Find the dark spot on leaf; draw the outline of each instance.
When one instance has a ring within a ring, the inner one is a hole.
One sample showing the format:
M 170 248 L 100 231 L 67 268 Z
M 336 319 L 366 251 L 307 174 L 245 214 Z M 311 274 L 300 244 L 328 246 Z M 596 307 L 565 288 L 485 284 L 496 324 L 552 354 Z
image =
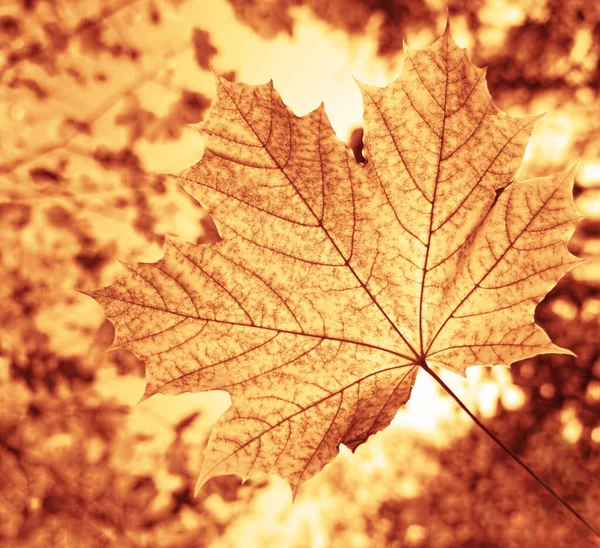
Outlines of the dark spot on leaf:
M 54 514 L 59 512 L 62 506 L 60 498 L 54 495 L 49 495 L 43 498 L 42 506 L 45 511 L 50 514 Z
M 96 333 L 94 342 L 96 346 L 102 349 L 107 349 L 112 343 L 114 339 L 115 332 L 113 324 L 108 320 L 105 319 L 102 323 L 98 329 Z
M 202 227 L 204 231 L 204 234 L 198 237 L 196 241 L 197 244 L 208 243 L 212 243 L 217 242 L 221 240 L 218 230 L 212 218 L 208 216 L 203 217 L 201 221 Z
M 53 22 L 47 22 L 43 28 L 48 37 L 50 41 L 50 46 L 55 50 L 59 52 L 64 52 L 67 48 L 69 40 L 68 36 L 63 32 L 61 28 L 57 23 Z
M 165 194 L 167 189 L 164 179 L 164 178 L 160 177 L 162 178 L 158 178 L 153 182 L 152 187 L 153 191 L 158 194 Z
M 20 229 L 26 226 L 31 221 L 31 207 L 26 204 L 16 204 L 2 203 L 0 206 L 0 218 L 4 224 L 5 223 L 16 229 Z
M 493 200 L 492 206 L 496 204 L 501 195 L 504 191 L 506 187 L 502 187 L 497 189 L 496 188 L 494 202 Z
M 62 176 L 58 173 L 49 169 L 43 168 L 32 168 L 29 172 L 30 177 L 37 183 L 57 183 L 62 181 Z
M 73 217 L 71 213 L 62 206 L 56 205 L 46 210 L 45 213 L 48 222 L 54 226 L 63 227 L 73 222 Z
M 161 19 L 161 15 L 155 4 L 152 1 L 149 5 L 149 19 L 152 24 L 157 25 L 160 23 Z
M 349 146 L 351 149 L 357 162 L 366 165 L 367 161 L 363 155 L 363 136 L 364 132 L 362 128 L 355 128 L 352 132 L 349 142 Z
M 42 409 L 37 405 L 35 403 L 31 403 L 29 406 L 28 410 L 28 414 L 33 417 L 35 418 L 39 417 L 42 413 Z
M 0 31 L 4 33 L 6 39 L 15 39 L 19 34 L 21 30 L 21 25 L 19 21 L 15 18 L 9 15 L 0 17 Z
M 136 480 L 132 486 L 132 490 L 135 491 L 148 487 L 154 486 L 154 482 L 152 478 L 148 476 L 141 476 L 136 479 Z
M 116 151 L 109 150 L 103 147 L 99 147 L 93 152 L 92 157 L 106 169 L 124 168 L 136 172 L 142 171 L 140 159 L 131 149 L 126 148 Z
M 94 252 L 91 250 L 84 250 L 75 256 L 76 262 L 91 272 L 96 271 L 107 261 L 106 257 L 99 252 Z
M 237 74 L 236 76 L 236 71 L 232 70 L 225 72 L 222 75 L 225 79 L 231 82 L 235 82 L 236 80 Z
M 195 58 L 199 66 L 207 71 L 210 66 L 210 61 L 217 52 L 218 50 L 210 43 L 209 34 L 208 32 L 195 27 L 193 34 L 192 41 L 194 46 Z
M 9 66 L 17 63 L 25 59 L 29 59 L 31 62 L 41 64 L 44 62 L 45 58 L 43 54 L 43 48 L 41 43 L 36 41 L 27 45 L 20 49 L 12 52 L 8 55 L 7 62 Z
M 72 77 L 78 84 L 83 85 L 86 83 L 86 79 L 79 70 L 72 66 L 70 66 L 65 68 L 65 73 Z
M 173 114 L 177 119 L 178 124 L 188 124 L 200 122 L 206 110 L 211 105 L 211 100 L 202 94 L 200 93 L 188 90 L 183 90 L 179 102 L 175 105 Z
M 128 206 L 128 202 L 126 198 L 122 197 L 119 197 L 119 198 L 115 200 L 114 205 L 115 208 L 122 209 L 126 208 Z
M 184 430 L 188 427 L 200 416 L 200 412 L 194 412 L 187 417 L 178 422 L 175 426 L 175 432 L 178 433 L 182 432 Z
M 128 351 L 121 349 L 117 349 L 111 352 L 111 358 L 117 370 L 118 375 L 124 376 L 125 375 L 132 375 L 142 377 L 144 376 L 144 367 L 142 362 L 136 358 L 134 354 Z
M 48 93 L 36 80 L 25 78 L 15 78 L 9 83 L 9 87 L 13 89 L 20 88 L 24 88 L 30 91 L 35 95 L 38 100 L 42 100 L 47 99 Z
M 64 121 L 64 125 L 73 127 L 77 131 L 89 135 L 91 132 L 91 128 L 90 124 L 86 121 L 78 120 L 71 118 L 66 118 Z

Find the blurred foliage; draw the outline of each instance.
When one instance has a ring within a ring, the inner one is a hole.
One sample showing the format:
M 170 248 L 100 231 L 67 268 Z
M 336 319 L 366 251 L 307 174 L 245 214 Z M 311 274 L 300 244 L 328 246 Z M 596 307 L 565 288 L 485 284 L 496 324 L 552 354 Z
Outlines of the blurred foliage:
M 194 239 L 202 234 L 203 211 L 180 189 L 168 181 L 152 164 L 155 150 L 169 141 L 180 142 L 184 124 L 199 121 L 211 100 L 197 90 L 173 81 L 178 77 L 174 66 L 181 56 L 195 57 L 197 73 L 203 71 L 214 52 L 206 33 L 169 16 L 173 7 L 151 2 L 34 2 L 16 3 L 0 8 L 0 27 L 4 29 L 0 52 L 0 106 L 3 137 L 0 149 L 0 199 L 18 208 L 16 215 L 26 215 L 29 220 L 17 236 L 24 254 L 31 255 L 32 262 L 18 258 L 22 265 L 48 278 L 48 269 L 60 271 L 63 287 L 99 284 L 101 267 L 116 255 L 123 259 L 137 260 L 159 256 L 166 232 Z
M 167 232 L 198 242 L 214 241 L 217 230 L 196 202 L 160 173 L 178 169 L 198 159 L 203 147 L 195 132 L 185 125 L 201 120 L 213 94 L 211 67 L 220 58 L 210 23 L 216 3 L 173 0 L 70 1 L 14 0 L 0 4 L 0 403 L 0 469 L 4 480 L 0 496 L 0 545 L 5 546 L 165 546 L 588 546 L 593 542 L 586 531 L 483 435 L 453 412 L 436 426 L 435 436 L 398 424 L 372 438 L 352 456 L 345 451 L 318 479 L 306 485 L 292 508 L 286 491 L 276 479 L 257 478 L 241 486 L 238 478 L 215 478 L 194 498 L 193 493 L 208 428 L 228 403 L 222 395 L 157 396 L 134 406 L 143 390 L 143 366 L 131 353 L 109 349 L 114 332 L 97 305 L 69 288 L 90 288 L 109 283 L 119 271 L 117 261 L 156 261 Z M 500 397 L 487 424 L 578 510 L 596 524 L 600 502 L 600 272 L 600 105 L 599 101 L 600 7 L 596 2 L 546 0 L 526 1 L 448 2 L 454 34 L 464 42 L 477 65 L 489 65 L 488 80 L 495 103 L 512 114 L 551 111 L 535 133 L 524 173 L 529 176 L 560 169 L 579 156 L 583 159 L 576 194 L 577 205 L 587 216 L 570 243 L 574 253 L 592 259 L 562 280 L 537 310 L 538 319 L 556 343 L 574 351 L 578 357 L 544 356 L 513 365 L 505 390 L 517 390 L 524 398 L 519 407 Z M 445 7 L 437 1 L 377 1 L 231 0 L 232 42 L 236 37 L 235 17 L 265 38 L 294 34 L 296 9 L 303 6 L 328 25 L 352 35 L 364 34 L 370 17 L 380 18 L 376 36 L 380 55 L 389 60 L 401 54 L 402 41 L 428 43 L 439 33 L 446 19 Z M 475 391 L 498 382 L 485 373 L 472 383 Z
M 403 40 L 409 42 L 424 31 L 439 33 L 438 22 L 446 7 L 454 29 L 457 25 L 466 27 L 471 37 L 470 52 L 476 63 L 490 67 L 489 83 L 493 94 L 501 87 L 526 87 L 531 90 L 589 85 L 597 89 L 600 85 L 598 65 L 600 52 L 600 4 L 583 0 L 565 2 L 558 0 L 539 0 L 528 2 L 506 0 L 465 2 L 461 0 L 450 0 L 445 4 L 432 0 L 391 1 L 387 0 L 336 0 L 325 2 L 314 0 L 228 0 L 234 8 L 237 17 L 261 35 L 271 38 L 280 33 L 294 34 L 293 15 L 295 7 L 306 6 L 318 17 L 332 26 L 356 35 L 365 32 L 368 19 L 375 14 L 380 20 L 378 39 L 378 53 L 382 56 L 393 56 L 402 50 Z M 576 55 L 571 55 L 573 48 L 577 48 Z M 513 48 L 504 47 L 509 44 L 517 45 Z

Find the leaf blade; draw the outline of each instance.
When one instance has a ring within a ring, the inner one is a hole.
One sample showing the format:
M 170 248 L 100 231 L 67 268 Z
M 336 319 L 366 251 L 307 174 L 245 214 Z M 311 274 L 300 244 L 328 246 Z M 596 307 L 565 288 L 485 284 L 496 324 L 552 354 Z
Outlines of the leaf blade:
M 533 309 L 559 277 L 577 263 L 564 245 L 577 220 L 572 198 L 573 172 L 532 181 L 514 182 L 536 116 L 511 117 L 492 106 L 483 71 L 473 67 L 447 31 L 431 48 L 408 52 L 400 79 L 382 89 L 360 84 L 364 99 L 366 167 L 356 163 L 348 149 L 336 138 L 322 106 L 301 118 L 289 111 L 270 83 L 260 86 L 230 83 L 217 76 L 217 97 L 200 129 L 208 137 L 203 159 L 174 177 L 205 206 L 217 224 L 222 240 L 216 244 L 197 246 L 169 237 L 163 259 L 151 265 L 126 265 L 124 275 L 111 286 L 92 293 L 117 328 L 117 342 L 146 361 L 147 395 L 226 389 L 233 403 L 212 430 L 198 486 L 217 474 L 236 472 L 246 478 L 258 472 L 276 473 L 288 480 L 293 492 L 336 456 L 340 442 L 353 449 L 389 423 L 399 407 L 408 400 L 418 367 L 432 363 L 462 374 L 470 365 L 503 365 L 542 352 L 562 352 L 533 321 Z

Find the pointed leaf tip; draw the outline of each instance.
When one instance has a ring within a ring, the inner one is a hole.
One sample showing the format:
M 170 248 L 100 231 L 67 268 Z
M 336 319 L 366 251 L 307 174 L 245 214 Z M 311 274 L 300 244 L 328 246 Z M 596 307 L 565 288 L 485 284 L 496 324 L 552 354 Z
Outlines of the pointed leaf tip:
M 450 25 L 451 27 L 450 20 L 450 16 L 448 7 L 446 5 L 446 18 L 444 30 L 442 34 L 451 37 L 450 30 Z

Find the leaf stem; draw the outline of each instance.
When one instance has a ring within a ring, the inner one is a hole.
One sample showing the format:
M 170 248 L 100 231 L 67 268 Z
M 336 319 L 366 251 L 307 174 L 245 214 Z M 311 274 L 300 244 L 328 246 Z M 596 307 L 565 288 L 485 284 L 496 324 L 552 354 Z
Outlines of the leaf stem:
M 472 413 L 460 399 L 440 377 L 425 363 L 421 362 L 419 365 L 452 397 L 459 406 L 473 421 L 478 427 L 482 430 L 534 479 L 563 506 L 595 535 L 600 539 L 600 533 L 582 516 L 544 480 L 537 475 L 520 457 L 509 448 L 493 433 Z

